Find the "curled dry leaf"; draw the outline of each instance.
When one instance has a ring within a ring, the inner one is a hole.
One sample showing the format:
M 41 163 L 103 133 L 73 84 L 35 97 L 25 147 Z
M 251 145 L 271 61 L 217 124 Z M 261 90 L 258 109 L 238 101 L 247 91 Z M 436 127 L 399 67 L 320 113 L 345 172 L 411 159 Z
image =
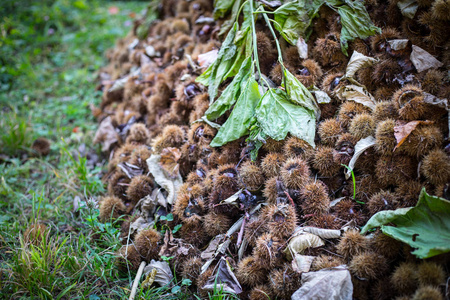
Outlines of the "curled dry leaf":
M 410 58 L 412 62 L 416 68 L 419 73 L 429 69 L 431 68 L 434 69 L 439 68 L 443 66 L 443 63 L 439 61 L 433 56 L 429 53 L 423 49 L 415 45 L 412 45 L 412 52 L 410 56 Z
M 118 142 L 118 136 L 112 124 L 112 121 L 110 116 L 109 116 L 103 120 L 100 124 L 98 129 L 94 137 L 94 139 L 93 143 L 95 144 L 100 143 L 102 147 L 102 151 L 105 152 L 109 151 L 110 147 L 115 143 Z
M 356 51 L 354 51 L 351 57 L 346 69 L 345 78 L 353 78 L 357 71 L 362 68 L 372 66 L 377 60 L 377 59 L 370 57 L 364 55 Z
M 352 300 L 353 286 L 351 279 L 351 275 L 345 264 L 337 267 L 329 269 L 325 269 L 315 272 L 302 273 L 302 285 L 292 296 L 291 300 L 310 299 L 319 299 L 342 300 Z
M 291 238 L 289 243 L 287 247 L 284 252 L 289 256 L 292 258 L 295 257 L 295 254 L 301 254 L 305 249 L 310 248 L 314 248 L 319 247 L 325 245 L 325 244 L 322 239 L 318 236 L 317 235 L 305 232 L 301 232 L 296 234 Z
M 314 227 L 301 227 L 300 230 L 304 232 L 310 233 L 318 236 L 323 239 L 329 239 L 340 238 L 342 233 L 341 230 L 326 229 Z
M 435 122 L 431 121 L 413 121 L 406 123 L 405 121 L 397 120 L 396 122 L 396 126 L 394 126 L 394 133 L 397 143 L 397 144 L 394 149 L 394 151 L 403 144 L 411 133 L 416 129 L 419 124 L 432 124 Z
M 393 40 L 388 40 L 388 42 L 391 48 L 392 49 L 396 51 L 402 50 L 406 48 L 408 46 L 409 40 L 407 39 L 395 39 Z
M 368 107 L 373 110 L 375 108 L 376 102 L 374 98 L 367 90 L 364 86 L 354 84 L 350 84 L 352 85 L 342 86 L 336 93 L 339 99 L 343 101 L 348 100 L 356 102 Z
M 416 13 L 419 6 L 418 1 L 416 0 L 402 0 L 397 3 L 397 5 L 399 8 L 403 16 L 410 18 L 408 19 L 413 19 Z
M 181 176 L 178 169 L 174 178 L 169 176 L 161 166 L 160 163 L 161 155 L 152 154 L 148 160 L 147 158 L 147 163 L 150 173 L 154 176 L 155 182 L 168 192 L 168 196 L 166 197 L 167 203 L 171 205 L 173 204 L 175 199 L 176 199 L 177 193 L 183 183 Z
M 130 224 L 130 235 L 132 235 L 139 232 L 140 231 L 148 228 L 152 228 L 154 224 L 153 220 L 149 222 L 146 218 L 142 217 L 137 218 L 134 222 Z
M 305 40 L 301 37 L 299 37 L 296 44 L 300 58 L 303 59 L 307 59 L 308 57 L 308 46 Z
M 351 173 L 354 168 L 357 161 L 357 160 L 361 154 L 369 148 L 374 146 L 376 144 L 376 140 L 373 136 L 369 136 L 357 142 L 355 146 L 355 152 L 348 165 L 348 168 L 345 169 L 345 176 L 347 180 L 351 175 Z
M 202 288 L 206 290 L 222 290 L 230 293 L 239 294 L 242 292 L 242 288 L 239 282 L 233 272 L 228 262 L 225 257 L 221 257 L 220 261 L 216 267 L 216 272 L 208 279 L 206 284 Z
M 147 276 L 152 273 L 155 268 L 156 270 L 156 274 L 154 277 L 154 282 L 157 282 L 160 286 L 164 286 L 169 284 L 172 281 L 173 277 L 172 272 L 168 263 L 164 261 L 157 261 L 153 260 L 145 267 L 144 272 L 146 276 Z

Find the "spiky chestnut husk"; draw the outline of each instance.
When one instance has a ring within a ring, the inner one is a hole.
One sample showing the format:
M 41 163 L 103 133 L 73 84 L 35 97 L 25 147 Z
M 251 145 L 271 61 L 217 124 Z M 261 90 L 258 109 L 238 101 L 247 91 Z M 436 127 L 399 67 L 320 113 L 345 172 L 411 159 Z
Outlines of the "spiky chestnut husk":
M 205 231 L 208 236 L 213 237 L 217 236 L 219 234 L 225 233 L 230 227 L 232 224 L 232 219 L 226 215 L 222 214 L 217 214 L 213 212 L 210 212 L 204 216 L 204 227 Z
M 122 200 L 120 198 L 113 196 L 109 196 L 104 198 L 100 202 L 99 217 L 102 222 L 106 222 L 110 220 L 111 219 L 116 219 L 120 216 L 124 214 L 126 211 L 126 207 Z
M 318 271 L 322 269 L 336 267 L 345 263 L 342 259 L 337 256 L 334 256 L 321 254 L 314 259 L 311 266 L 311 271 Z
M 283 154 L 279 153 L 269 153 L 262 159 L 261 164 L 261 168 L 266 178 L 271 178 L 278 175 L 285 160 L 285 156 Z
M 142 259 L 135 247 L 135 245 L 125 245 L 120 248 L 117 254 L 117 258 L 116 263 L 118 268 L 120 272 L 127 273 L 129 268 L 130 269 L 135 271 L 138 269 Z
M 240 161 L 241 157 L 241 153 L 242 149 L 245 145 L 245 143 L 244 139 L 240 139 L 229 143 L 221 147 L 221 150 L 220 155 L 217 160 L 217 161 L 219 165 L 223 165 L 233 163 L 237 164 Z
M 277 266 L 281 263 L 283 256 L 282 250 L 284 246 L 283 240 L 267 232 L 257 238 L 256 245 L 253 250 L 253 255 L 259 262 L 263 268 L 268 269 L 273 268 Z
M 321 122 L 318 127 L 318 133 L 322 144 L 325 145 L 330 146 L 334 146 L 341 134 L 343 134 L 345 131 L 340 122 L 334 118 L 330 118 L 332 119 L 327 119 Z
M 395 121 L 392 119 L 388 119 L 378 124 L 375 134 L 376 143 L 375 148 L 378 153 L 385 156 L 389 156 L 393 155 L 393 151 L 397 143 L 394 133 Z
M 192 124 L 192 125 L 189 130 L 188 135 L 188 139 L 189 143 L 194 144 L 196 143 L 201 144 L 209 144 L 215 136 L 217 132 L 218 131 L 207 124 L 200 122 Z
M 262 149 L 268 152 L 272 152 L 281 153 L 283 149 L 284 143 L 284 141 L 277 141 L 271 138 L 269 138 L 265 141 L 267 142 L 262 146 Z
M 433 148 L 440 147 L 443 142 L 443 135 L 441 131 L 438 126 L 430 125 L 426 124 L 420 125 L 420 123 L 412 133 L 408 136 L 404 142 L 398 149 L 401 152 L 411 156 L 418 157 L 428 154 Z
M 309 214 L 320 215 L 325 213 L 329 211 L 330 200 L 328 196 L 328 192 L 325 184 L 319 180 L 308 183 L 303 186 L 300 191 L 301 207 L 305 214 Z
M 148 166 L 146 160 L 151 156 L 151 152 L 148 146 L 141 145 L 134 148 L 134 149 L 131 153 L 129 160 L 129 163 L 138 167 L 142 169 L 143 170 L 144 174 L 148 173 Z
M 139 231 L 135 237 L 134 242 L 136 249 L 141 256 L 146 262 L 150 262 L 153 259 L 157 259 L 159 258 L 158 254 L 160 250 L 159 242 L 161 241 L 161 236 L 156 230 L 152 229 L 146 229 Z
M 394 92 L 396 91 L 396 87 L 394 86 L 381 86 L 377 88 L 373 93 L 374 98 L 378 100 L 379 101 L 390 101 Z
M 370 283 L 369 281 L 364 279 L 360 279 L 353 275 L 352 274 L 351 279 L 353 286 L 353 292 L 352 299 L 371 300 L 373 300 L 369 298 Z
M 272 46 L 272 44 L 271 40 L 264 32 L 260 31 L 256 33 L 257 43 L 258 56 L 262 70 L 261 70 L 264 74 L 268 74 L 270 71 L 271 66 L 272 66 L 276 59 L 277 58 L 275 49 L 276 48 Z
M 278 195 L 277 182 L 277 180 L 282 180 L 276 176 L 266 180 L 265 185 L 265 187 L 263 191 L 263 195 L 267 200 L 269 204 L 276 204 L 277 200 L 276 200 Z
M 331 32 L 326 35 L 325 38 L 320 38 L 316 40 L 315 45 L 313 49 L 313 56 L 316 61 L 320 62 L 323 67 L 333 67 L 340 68 L 347 64 L 346 63 L 348 59 L 342 52 L 340 44 L 340 34 L 336 32 Z
M 434 18 L 445 21 L 449 21 L 450 19 L 450 4 L 448 0 L 436 0 L 438 1 L 434 1 L 431 10 L 432 13 Z
M 318 171 L 320 175 L 324 176 L 329 177 L 337 175 L 341 167 L 340 164 L 336 163 L 333 158 L 333 148 L 325 146 L 319 146 L 316 150 L 314 157 L 312 161 L 312 166 Z
M 343 223 L 339 220 L 337 218 L 334 214 L 323 214 L 319 215 L 315 215 L 310 219 L 307 222 L 309 226 L 320 228 L 335 229 L 340 229 L 343 224 L 340 223 Z
M 255 247 L 257 239 L 264 233 L 267 231 L 267 225 L 261 217 L 257 216 L 252 216 L 249 221 L 245 224 L 244 236 L 245 238 L 252 247 Z
M 269 275 L 269 281 L 273 294 L 281 299 L 289 299 L 294 292 L 300 287 L 301 283 L 301 275 L 293 270 L 290 264 L 284 264 L 280 269 L 276 269 L 272 271 Z
M 364 55 L 369 56 L 370 54 L 370 45 L 363 40 L 359 38 L 357 38 L 352 42 L 351 47 L 351 48 L 353 51 L 350 52 L 356 51 Z
M 373 195 L 372 195 L 367 203 L 367 207 L 371 215 L 373 215 L 378 212 L 384 210 L 393 210 L 397 208 L 399 204 L 398 200 L 396 195 L 387 190 L 383 190 Z
M 388 262 L 384 256 L 378 254 L 373 252 L 368 251 L 354 256 L 351 261 L 349 265 L 349 270 L 355 275 L 359 278 L 365 278 L 370 280 L 378 278 L 384 274 L 389 268 Z
M 339 72 L 335 73 L 331 73 L 325 76 L 322 82 L 322 90 L 326 92 L 330 97 L 333 97 L 337 87 L 338 87 L 341 82 L 341 78 L 342 78 L 344 74 Z
M 314 152 L 314 150 L 311 145 L 310 145 L 305 141 L 296 137 L 292 136 L 287 139 L 284 145 L 283 150 L 285 157 L 290 158 L 299 157 L 306 161 L 310 160 Z
M 264 176 L 263 176 L 261 168 L 255 163 L 250 161 L 248 161 L 241 164 L 239 171 L 240 178 L 241 178 L 244 185 L 248 190 L 253 191 L 257 191 L 261 189 L 261 188 L 264 184 Z
M 435 191 L 435 195 L 438 197 L 444 198 L 445 199 L 450 200 L 450 183 L 445 183 L 447 184 L 441 184 L 443 185 L 436 186 Z
M 136 123 L 131 126 L 130 131 L 126 139 L 126 143 L 129 144 L 143 144 L 145 145 L 149 143 L 150 137 L 150 133 L 148 129 L 146 128 L 145 124 L 140 123 Z
M 321 118 L 325 119 L 334 118 L 335 115 L 338 110 L 339 106 L 334 100 L 329 103 L 319 104 L 319 106 L 321 113 Z
M 271 70 L 269 74 L 269 78 L 276 84 L 280 86 L 283 78 L 282 68 L 280 64 L 278 62 Z
M 273 299 L 273 296 L 271 292 L 270 287 L 264 284 L 265 285 L 258 285 L 253 288 L 250 292 L 249 295 L 249 299 L 256 300 L 268 300 Z
M 378 231 L 370 241 L 370 249 L 374 252 L 378 253 L 390 260 L 393 260 L 398 257 L 401 252 L 402 248 L 402 243 L 386 235 L 379 231 Z
M 201 268 L 203 264 L 201 258 L 197 257 L 191 257 L 183 262 L 181 265 L 181 272 L 182 278 L 189 279 L 191 280 L 194 286 L 197 285 L 197 282 L 199 278 L 201 272 Z
M 284 64 L 289 68 L 295 68 L 299 66 L 300 62 L 300 58 L 297 47 L 288 47 L 282 52 Z
M 261 213 L 261 217 L 266 224 L 269 233 L 275 237 L 282 239 L 287 238 L 294 232 L 296 225 L 297 221 L 297 217 L 295 209 L 291 204 L 280 204 L 276 205 L 270 205 L 265 208 Z
M 376 64 L 374 67 L 372 75 L 374 80 L 375 85 L 379 85 L 381 84 L 398 86 L 395 80 L 396 76 L 403 71 L 401 66 L 397 62 L 396 60 L 388 58 L 390 59 L 383 60 Z
M 425 184 L 417 180 L 404 180 L 403 182 L 399 183 L 397 188 L 395 192 L 399 200 L 399 207 L 411 207 L 416 205 L 421 191 L 425 186 L 429 191 L 429 187 Z
M 177 197 L 177 199 L 173 208 L 173 214 L 177 216 L 181 220 L 185 223 L 196 223 L 203 217 L 201 217 L 205 212 L 205 204 L 203 199 L 201 195 L 195 195 L 190 193 L 188 191 L 184 192 L 180 192 Z
M 378 181 L 382 187 L 386 187 L 392 185 L 398 185 L 405 181 L 410 179 L 415 178 L 416 174 L 417 167 L 417 163 L 412 157 L 401 155 L 395 155 L 393 156 L 381 156 L 377 162 L 375 172 Z
M 316 85 L 321 77 L 322 77 L 323 73 L 321 68 L 317 62 L 311 59 L 307 59 L 303 61 L 302 62 L 300 68 L 297 68 L 297 71 L 295 76 L 304 86 L 309 87 L 313 85 Z
M 254 256 L 249 256 L 242 259 L 239 263 L 236 270 L 236 276 L 239 282 L 246 285 L 250 287 L 254 287 L 254 286 L 259 284 L 263 284 L 267 277 L 267 270 L 261 266 L 259 262 Z
M 132 178 L 130 183 L 126 191 L 127 198 L 134 204 L 136 204 L 139 200 L 152 193 L 152 190 L 154 186 L 153 181 L 153 179 L 145 175 L 140 175 Z
M 47 139 L 43 137 L 40 137 L 33 141 L 31 148 L 37 155 L 41 156 L 45 156 L 49 154 L 50 152 L 50 144 L 51 146 L 50 140 Z
M 184 225 L 180 228 L 179 233 L 187 243 L 191 244 L 199 248 L 203 247 L 204 245 L 208 240 L 208 236 L 205 231 L 203 221 L 203 219 L 197 218 L 196 217 L 196 221 L 191 222 L 183 224 Z
M 400 119 L 410 121 L 421 119 L 423 117 L 427 107 L 425 102 L 422 89 L 414 85 L 408 84 L 403 87 L 395 92 L 392 98 L 393 103 L 398 111 Z
M 368 148 L 362 153 L 356 162 L 354 169 L 359 171 L 359 173 L 364 174 L 369 174 L 373 173 L 373 170 L 375 166 L 377 159 L 379 155 L 376 152 L 374 148 Z
M 382 33 L 371 37 L 371 47 L 374 52 L 379 53 L 383 53 L 388 49 L 389 45 L 388 40 L 396 39 L 400 39 L 401 37 L 401 33 L 394 28 L 392 27 L 387 27 L 382 30 Z
M 442 294 L 440 289 L 438 287 L 428 286 L 423 286 L 416 290 L 416 291 L 412 297 L 411 300 L 443 300 L 444 298 Z
M 377 103 L 372 113 L 372 115 L 376 123 L 377 124 L 388 119 L 390 119 L 394 120 L 398 118 L 398 112 L 393 102 L 391 101 L 382 101 Z
M 147 122 L 148 125 L 152 125 L 155 121 L 156 120 L 156 116 L 159 112 L 169 108 L 170 107 L 170 103 L 168 99 L 167 100 L 162 98 L 159 94 L 156 94 L 151 96 L 148 100 L 147 105 L 147 111 L 150 113 L 148 114 L 153 116 L 150 121 L 153 121 L 149 123 Z
M 299 158 L 289 158 L 283 165 L 280 174 L 284 184 L 289 188 L 300 189 L 308 180 L 310 175 L 310 171 L 308 165 L 303 159 Z
M 387 300 L 394 299 L 395 295 L 395 291 L 392 288 L 390 282 L 389 277 L 384 277 L 379 279 L 372 285 L 370 293 L 371 298 L 375 300 Z
M 392 285 L 397 292 L 402 295 L 407 295 L 412 293 L 416 289 L 418 285 L 417 266 L 416 264 L 409 262 L 402 262 L 394 271 L 390 277 Z
M 28 226 L 23 235 L 24 242 L 27 244 L 31 244 L 36 245 L 40 244 L 44 239 L 48 235 L 49 231 L 46 225 L 42 224 L 35 223 Z
M 437 70 L 435 69 L 431 69 L 427 71 L 427 72 L 424 76 L 421 82 L 423 90 L 429 93 L 434 94 L 438 94 L 443 84 L 445 84 L 445 73 Z
M 336 204 L 333 208 L 334 212 L 338 219 L 345 221 L 343 222 L 348 222 L 352 221 L 358 225 L 363 225 L 366 220 L 364 216 L 361 211 L 360 207 L 356 204 L 354 200 L 352 199 L 347 198 L 347 199 L 342 200 Z
M 338 113 L 338 119 L 340 123 L 341 123 L 343 128 L 347 128 L 348 127 L 350 123 L 356 115 L 364 113 L 369 113 L 369 109 L 363 105 L 359 103 L 352 101 L 345 101 L 341 106 Z
M 336 163 L 343 164 L 347 165 L 350 161 L 354 153 L 354 149 L 357 142 L 358 141 L 356 137 L 349 133 L 346 133 L 341 135 L 335 145 L 335 147 L 333 153 L 333 159 Z
M 356 230 L 351 229 L 345 232 L 342 237 L 337 247 L 337 253 L 343 256 L 344 259 L 348 261 L 353 257 L 362 253 L 369 248 L 369 241 Z
M 179 126 L 175 125 L 169 125 L 164 128 L 162 132 L 158 137 L 158 138 L 153 141 L 152 145 L 153 149 L 156 153 L 160 153 L 164 148 L 171 147 L 176 147 L 178 148 L 182 146 L 185 141 L 185 133 L 183 129 Z
M 197 120 L 204 116 L 209 107 L 209 95 L 206 93 L 202 94 L 200 94 L 195 97 L 192 103 L 192 104 L 194 108 L 189 116 L 189 123 L 191 124 Z
M 423 261 L 419 265 L 417 269 L 417 274 L 420 286 L 433 286 L 437 287 L 441 284 L 445 283 L 446 279 L 446 274 L 442 265 L 432 262 Z
M 221 203 L 222 201 L 227 199 L 235 193 L 240 189 L 240 184 L 238 183 L 237 174 L 232 172 L 221 173 L 219 168 L 219 175 L 215 178 L 215 182 L 213 184 L 213 188 L 209 196 L 209 208 L 217 213 L 223 213 L 231 215 L 236 212 L 237 207 L 230 205 Z M 233 168 L 229 168 L 230 171 L 235 169 Z
M 374 135 L 376 128 L 376 124 L 375 120 L 372 116 L 372 115 L 364 113 L 365 114 L 360 114 L 355 117 L 351 122 L 350 124 L 349 131 L 353 136 L 359 140 L 365 138 L 369 136 Z

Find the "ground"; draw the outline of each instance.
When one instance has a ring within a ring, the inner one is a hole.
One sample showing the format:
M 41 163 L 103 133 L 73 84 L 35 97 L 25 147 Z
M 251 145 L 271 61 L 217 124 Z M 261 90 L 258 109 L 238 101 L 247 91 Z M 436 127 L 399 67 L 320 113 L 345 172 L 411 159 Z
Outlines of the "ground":
M 132 27 L 133 18 L 146 7 L 147 2 L 117 2 L 78 0 L 12 1 L 2 1 L 0 12 L 0 235 L 0 299 L 46 298 L 51 299 L 92 299 L 127 298 L 134 274 L 119 274 L 114 266 L 114 253 L 121 245 L 118 239 L 119 230 L 115 224 L 102 224 L 97 221 L 98 210 L 94 207 L 98 197 L 105 190 L 100 178 L 104 167 L 100 149 L 92 145 L 92 138 L 97 125 L 95 119 L 91 116 L 90 105 L 99 103 L 102 94 L 94 88 L 98 83 L 98 70 L 106 64 L 105 53 L 119 37 L 125 36 Z M 38 156 L 31 148 L 33 141 L 41 136 L 51 140 L 50 154 L 46 156 Z M 24 232 L 33 224 L 43 224 L 43 236 L 36 238 Z

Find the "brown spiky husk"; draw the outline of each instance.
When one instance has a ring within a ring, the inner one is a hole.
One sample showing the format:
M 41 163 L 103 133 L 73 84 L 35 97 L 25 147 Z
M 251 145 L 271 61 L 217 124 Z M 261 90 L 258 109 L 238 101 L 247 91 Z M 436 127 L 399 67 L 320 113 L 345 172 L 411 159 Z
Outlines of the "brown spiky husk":
M 369 248 L 369 241 L 356 230 L 349 230 L 344 233 L 337 247 L 337 252 L 344 257 L 345 260 L 349 260 L 354 256 L 362 253 Z
M 384 274 L 389 268 L 388 263 L 385 257 L 373 252 L 368 251 L 354 256 L 350 262 L 349 266 L 349 270 L 355 275 L 359 278 L 374 279 L 378 278 Z
M 113 196 L 109 196 L 104 198 L 103 198 L 100 203 L 100 209 L 99 217 L 102 222 L 106 222 L 110 220 L 111 219 L 116 219 L 120 216 L 125 213 L 126 209 L 126 207 L 122 200 L 120 198 Z
M 285 160 L 285 158 L 283 154 L 279 153 L 269 153 L 262 159 L 261 163 L 261 167 L 264 174 L 266 178 L 271 178 L 278 175 Z
M 446 152 L 440 149 L 434 149 L 427 154 L 422 161 L 421 171 L 426 178 L 434 185 L 442 185 L 450 181 L 450 159 Z
M 284 184 L 289 188 L 300 189 L 308 180 L 310 175 L 310 171 L 308 166 L 306 162 L 302 159 L 298 157 L 299 158 L 290 158 L 286 160 L 282 167 L 280 174 Z

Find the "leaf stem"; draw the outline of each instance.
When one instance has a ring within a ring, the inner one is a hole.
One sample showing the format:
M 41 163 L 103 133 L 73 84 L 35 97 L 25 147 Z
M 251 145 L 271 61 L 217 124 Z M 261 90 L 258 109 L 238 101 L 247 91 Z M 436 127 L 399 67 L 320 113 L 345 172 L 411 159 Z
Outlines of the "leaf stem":
M 262 74 L 260 69 L 258 53 L 257 48 L 257 38 L 256 33 L 255 20 L 253 12 L 254 12 L 253 4 L 253 0 L 251 0 L 249 1 L 250 5 L 251 17 L 251 22 L 253 41 L 253 50 L 254 62 L 256 63 L 257 71 L 258 69 L 259 78 L 262 78 L 261 74 Z

